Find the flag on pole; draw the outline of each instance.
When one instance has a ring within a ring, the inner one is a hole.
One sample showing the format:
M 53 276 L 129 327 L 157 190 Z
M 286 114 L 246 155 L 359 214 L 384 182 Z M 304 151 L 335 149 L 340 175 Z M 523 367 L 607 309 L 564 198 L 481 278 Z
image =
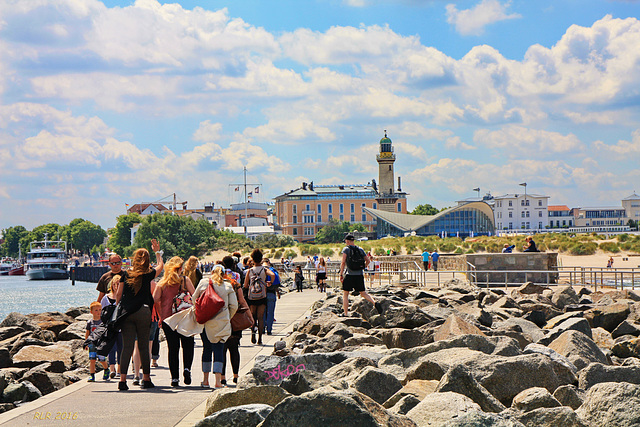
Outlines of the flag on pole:
M 252 198 L 253 194 L 254 193 L 250 192 L 248 194 L 248 198 Z
M 239 191 L 239 187 L 237 187 L 236 186 L 235 191 Z
M 479 192 L 480 190 L 479 186 L 478 188 L 474 188 L 473 191 Z
M 125 203 L 125 206 L 129 207 L 130 205 Z
M 259 193 L 259 187 L 255 187 L 255 190 L 254 190 L 256 194 Z
M 526 187 L 527 185 L 527 183 L 525 182 L 523 183 L 518 184 L 521 186 L 522 186 Z

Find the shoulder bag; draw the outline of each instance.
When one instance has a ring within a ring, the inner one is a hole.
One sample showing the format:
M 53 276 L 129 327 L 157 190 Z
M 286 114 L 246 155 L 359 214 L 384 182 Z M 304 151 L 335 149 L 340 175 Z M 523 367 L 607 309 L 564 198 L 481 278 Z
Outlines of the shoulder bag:
M 211 279 L 209 279 L 209 285 L 203 293 L 196 299 L 195 306 L 195 315 L 197 323 L 203 324 L 215 317 L 221 309 L 225 306 L 225 302 L 216 292 Z

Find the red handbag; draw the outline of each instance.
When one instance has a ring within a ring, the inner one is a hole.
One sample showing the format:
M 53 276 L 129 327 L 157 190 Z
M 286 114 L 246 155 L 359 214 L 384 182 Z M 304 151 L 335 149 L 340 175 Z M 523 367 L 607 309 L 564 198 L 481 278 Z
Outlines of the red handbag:
M 209 285 L 203 293 L 196 299 L 195 306 L 195 314 L 196 320 L 199 324 L 203 324 L 212 319 L 224 307 L 225 303 L 223 299 L 217 294 L 213 286 L 213 282 L 209 278 Z

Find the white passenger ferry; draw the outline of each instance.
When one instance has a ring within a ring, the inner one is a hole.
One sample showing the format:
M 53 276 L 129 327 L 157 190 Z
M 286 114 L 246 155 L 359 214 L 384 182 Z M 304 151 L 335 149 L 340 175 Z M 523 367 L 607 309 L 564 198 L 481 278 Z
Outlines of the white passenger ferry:
M 68 279 L 66 245 L 66 241 L 49 241 L 45 232 L 45 241 L 35 241 L 30 243 L 30 249 L 27 255 L 27 268 L 26 275 L 29 280 L 47 280 Z

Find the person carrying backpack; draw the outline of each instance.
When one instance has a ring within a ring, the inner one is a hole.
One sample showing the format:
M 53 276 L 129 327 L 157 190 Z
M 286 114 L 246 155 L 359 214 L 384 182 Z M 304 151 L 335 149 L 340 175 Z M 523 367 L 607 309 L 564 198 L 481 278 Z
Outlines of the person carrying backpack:
M 253 262 L 253 267 L 247 269 L 244 284 L 244 288 L 248 289 L 247 302 L 251 310 L 251 314 L 258 324 L 258 344 L 262 346 L 262 336 L 264 333 L 264 315 L 267 304 L 267 276 L 272 282 L 276 279 L 272 271 L 262 265 L 263 257 L 263 253 L 258 247 L 251 252 L 251 259 Z M 252 329 L 251 342 L 256 345 L 255 329 Z
M 342 283 L 343 295 L 343 313 L 339 316 L 344 317 L 348 317 L 349 301 L 349 293 L 354 290 L 359 292 L 361 297 L 372 303 L 380 315 L 382 312 L 382 307 L 380 303 L 375 301 L 365 290 L 364 275 L 365 266 L 370 262 L 369 258 L 365 253 L 363 249 L 354 244 L 355 237 L 349 233 L 344 239 L 346 245 L 342 251 L 342 259 L 340 267 L 340 279 Z

